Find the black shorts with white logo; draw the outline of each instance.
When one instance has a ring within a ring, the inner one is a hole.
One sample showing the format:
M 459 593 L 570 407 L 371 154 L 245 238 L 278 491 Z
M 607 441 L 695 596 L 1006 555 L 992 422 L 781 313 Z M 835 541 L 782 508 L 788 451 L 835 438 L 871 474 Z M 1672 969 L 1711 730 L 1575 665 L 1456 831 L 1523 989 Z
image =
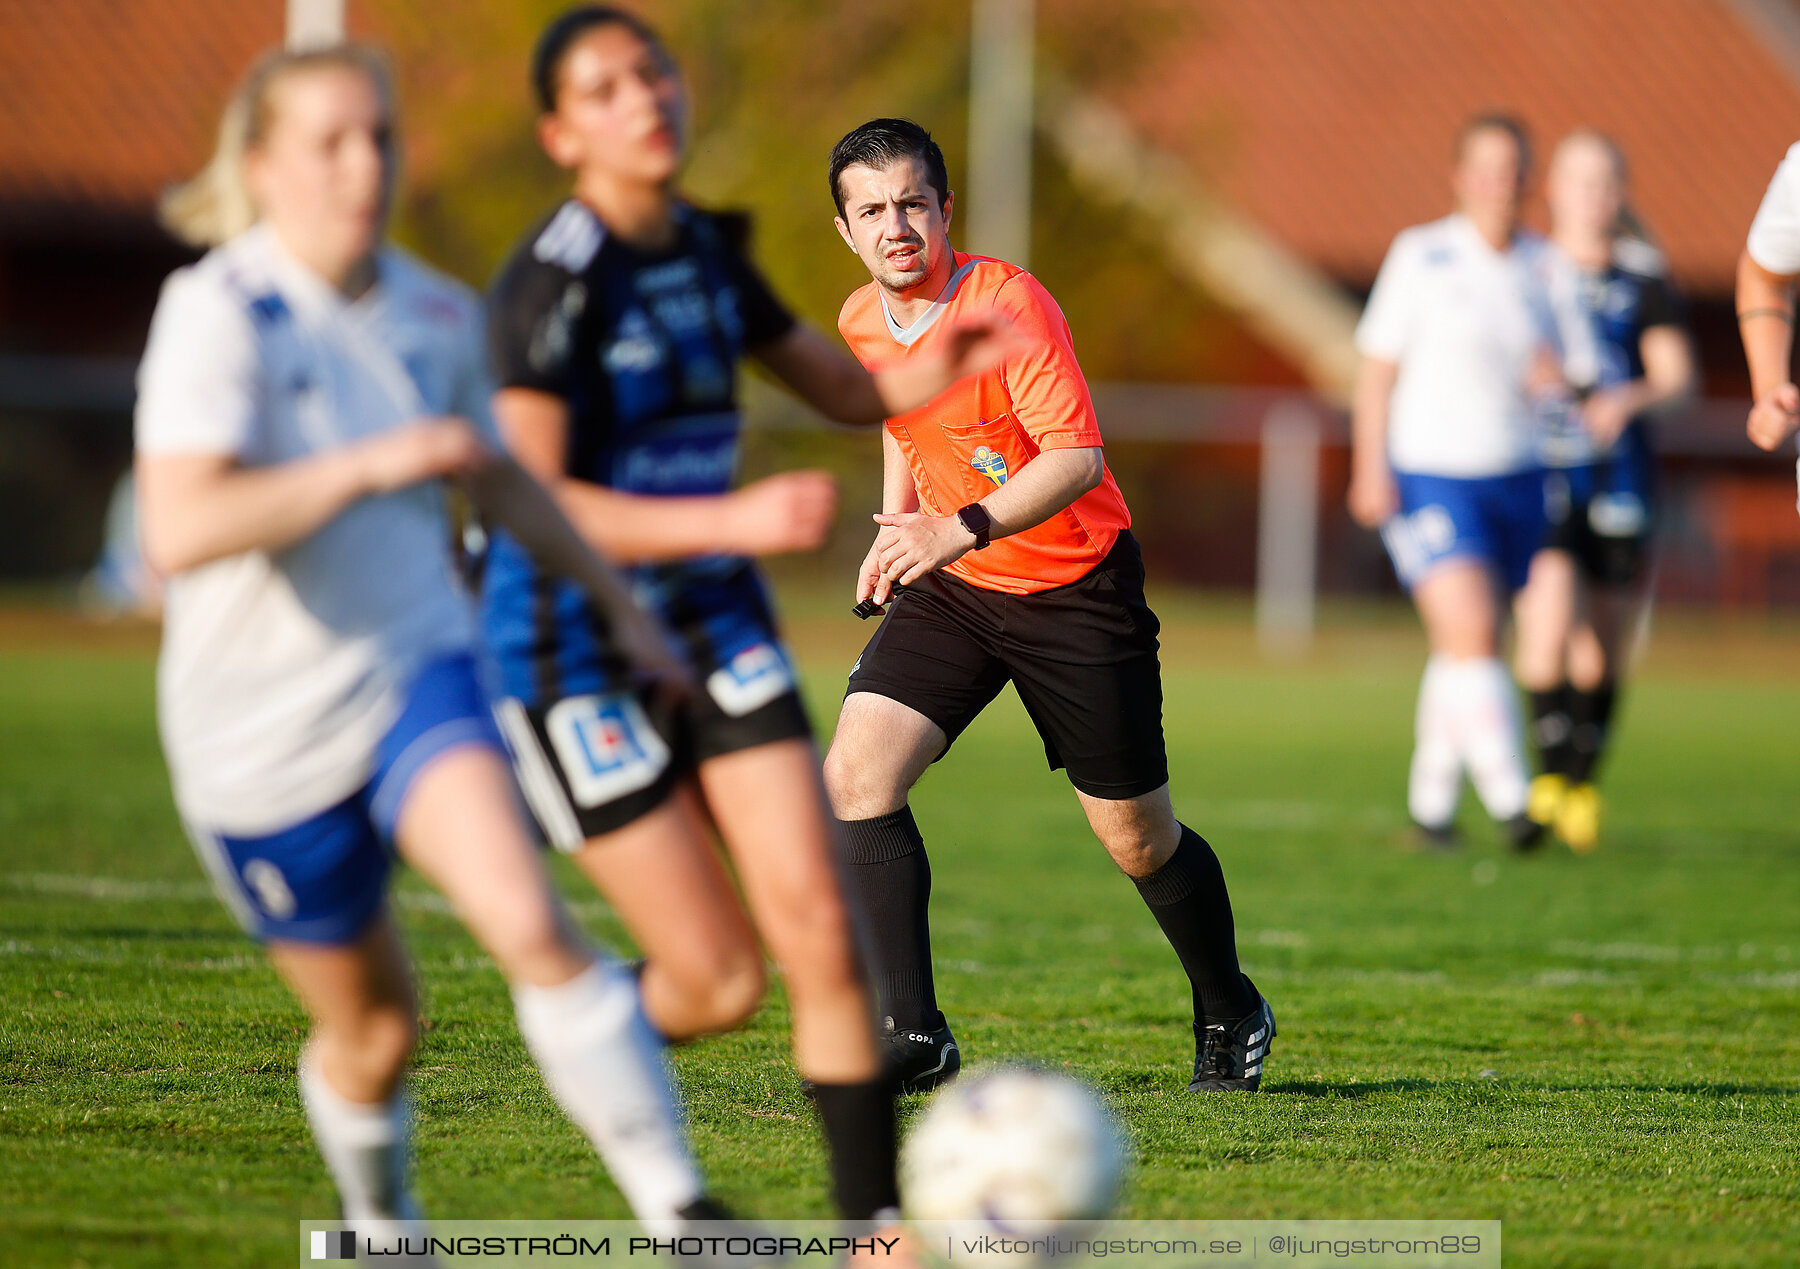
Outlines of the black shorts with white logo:
M 1145 600 L 1143 563 L 1136 540 L 1126 531 L 1096 568 L 1074 583 L 1031 594 L 1015 595 L 980 588 L 941 572 L 931 573 L 896 596 L 852 671 L 846 695 L 867 692 L 893 699 L 930 718 L 948 737 L 944 752 L 1010 680 L 1043 740 L 1051 769 L 1065 769 L 1074 787 L 1096 798 L 1126 799 L 1152 792 L 1169 781 L 1162 723 L 1158 619 Z
M 1552 471 L 1546 477 L 1546 506 L 1551 526 L 1542 549 L 1562 550 L 1572 555 L 1584 579 L 1595 585 L 1618 588 L 1634 586 L 1644 579 L 1648 567 L 1655 528 L 1655 506 L 1646 493 L 1588 489 L 1564 472 Z
M 1634 586 L 1645 576 L 1653 537 L 1648 529 L 1632 532 L 1604 532 L 1596 524 L 1591 503 L 1572 505 L 1566 517 L 1552 528 L 1544 548 L 1567 551 L 1573 556 L 1582 575 L 1593 584 L 1617 588 Z
M 565 697 L 544 708 L 532 708 L 513 698 L 500 701 L 496 709 L 527 804 L 544 839 L 559 850 L 574 851 L 589 839 L 617 831 L 664 804 L 679 783 L 709 759 L 779 741 L 812 738 L 811 725 L 786 654 L 775 644 L 772 655 L 736 659 L 731 667 L 706 675 L 692 698 L 671 710 L 633 692 Z

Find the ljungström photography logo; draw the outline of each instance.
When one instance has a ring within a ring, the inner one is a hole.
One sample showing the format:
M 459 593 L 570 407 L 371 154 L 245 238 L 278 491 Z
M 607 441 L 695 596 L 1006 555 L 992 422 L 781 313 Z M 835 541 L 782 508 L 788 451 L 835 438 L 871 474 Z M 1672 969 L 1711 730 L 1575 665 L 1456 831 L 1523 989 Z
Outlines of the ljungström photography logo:
M 354 1260 L 357 1256 L 355 1231 L 351 1230 L 317 1230 L 311 1232 L 311 1260 Z

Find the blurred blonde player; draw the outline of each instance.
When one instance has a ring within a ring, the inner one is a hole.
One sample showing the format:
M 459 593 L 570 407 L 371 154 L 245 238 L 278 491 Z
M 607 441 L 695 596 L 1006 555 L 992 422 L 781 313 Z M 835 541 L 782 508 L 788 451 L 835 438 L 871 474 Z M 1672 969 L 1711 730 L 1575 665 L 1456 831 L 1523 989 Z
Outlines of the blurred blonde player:
M 1737 313 L 1752 382 L 1753 407 L 1747 419 L 1747 435 L 1760 448 L 1773 452 L 1800 427 L 1800 388 L 1796 387 L 1791 367 L 1793 339 L 1795 282 L 1800 279 L 1800 146 L 1797 142 L 1781 161 L 1753 220 L 1738 269 L 1736 293 Z
M 1567 427 L 1546 431 L 1542 447 L 1552 536 L 1532 562 L 1530 580 L 1517 599 L 1516 673 L 1529 697 L 1541 771 L 1532 783 L 1529 814 L 1579 853 L 1591 850 L 1599 839 L 1600 801 L 1593 779 L 1608 736 L 1623 668 L 1624 646 L 1647 602 L 1656 477 L 1649 425 L 1653 414 L 1683 400 L 1693 391 L 1694 360 L 1684 323 L 1684 307 L 1658 250 L 1628 227 L 1636 224 L 1626 206 L 1627 168 L 1618 146 L 1600 133 L 1583 130 L 1565 136 L 1552 157 L 1547 182 L 1553 240 L 1581 271 L 1581 296 L 1595 323 L 1599 344 L 1598 381 Z
M 1516 848 L 1540 841 L 1543 830 L 1527 816 L 1527 769 L 1514 685 L 1498 650 L 1508 598 L 1525 583 L 1532 557 L 1545 539 L 1544 481 L 1537 454 L 1538 395 L 1592 380 L 1595 354 L 1591 323 L 1578 302 L 1574 267 L 1544 239 L 1520 227 L 1520 207 L 1530 167 L 1530 147 L 1522 125 L 1507 116 L 1485 114 L 1464 125 L 1455 145 L 1455 214 L 1401 232 L 1386 257 L 1355 337 L 1362 359 L 1354 393 L 1350 511 L 1362 525 L 1380 528 L 1398 576 L 1420 612 L 1431 652 L 1420 690 L 1407 805 L 1420 835 L 1430 845 L 1454 844 L 1453 822 L 1465 770 L 1486 809 Z
M 635 608 L 616 576 L 582 543 L 539 485 L 499 452 L 488 415 L 479 305 L 471 293 L 383 242 L 395 167 L 394 107 L 385 65 L 373 51 L 350 46 L 265 56 L 228 106 L 213 163 L 166 206 L 170 226 L 211 252 L 166 282 L 140 372 L 135 430 L 141 530 L 148 560 L 168 581 L 158 685 L 160 727 L 180 815 L 221 896 L 308 1012 L 313 1026 L 299 1057 L 298 1086 L 313 1133 L 356 1232 L 391 1239 L 419 1218 L 407 1184 L 408 1105 L 402 1079 L 416 1036 L 411 971 L 384 895 L 395 851 L 443 894 L 510 983 L 520 1029 L 551 1093 L 600 1150 L 639 1219 L 663 1231 L 711 1215 L 633 974 L 572 935 L 516 806 L 509 764 L 474 671 L 475 614 L 451 567 L 443 482 L 456 479 L 480 507 L 582 587 L 609 617 L 617 650 L 641 671 L 678 684 L 686 675 L 656 623 Z

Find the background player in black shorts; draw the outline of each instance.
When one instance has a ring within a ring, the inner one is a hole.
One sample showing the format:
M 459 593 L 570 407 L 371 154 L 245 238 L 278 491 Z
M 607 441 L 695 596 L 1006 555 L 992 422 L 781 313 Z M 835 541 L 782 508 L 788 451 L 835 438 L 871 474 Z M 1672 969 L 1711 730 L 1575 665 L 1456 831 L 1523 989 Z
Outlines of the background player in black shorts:
M 788 981 L 797 1065 L 813 1086 L 831 1150 L 838 1203 L 848 1217 L 868 1218 L 895 1203 L 892 1091 L 878 1061 L 870 1004 L 836 871 L 816 749 L 763 585 L 748 556 L 817 545 L 831 520 L 835 490 L 822 474 L 784 476 L 732 493 L 739 422 L 734 392 L 737 362 L 748 353 L 826 415 L 862 423 L 923 402 L 962 373 L 986 366 L 1008 346 L 1004 323 L 988 318 L 963 323 L 939 358 L 874 377 L 788 314 L 747 261 L 730 222 L 683 203 L 674 186 L 683 154 L 684 95 L 676 67 L 658 37 L 631 14 L 596 5 L 567 12 L 540 37 L 533 68 L 544 148 L 575 175 L 575 194 L 526 236 L 495 282 L 489 321 L 500 386 L 494 412 L 511 451 L 550 487 L 584 536 L 628 568 L 638 594 L 682 640 L 701 689 L 678 710 L 643 700 L 609 652 L 605 623 L 580 593 L 543 573 L 509 536 L 495 536 L 484 574 L 484 628 L 503 682 L 499 710 L 528 800 L 548 840 L 570 853 L 607 896 L 647 957 L 641 983 L 648 1017 L 674 1041 L 735 1024 L 753 1010 L 764 988 L 758 931 Z M 711 844 L 715 827 L 738 868 L 742 904 Z
M 829 171 L 839 231 L 875 278 L 846 301 L 838 326 L 865 366 L 932 357 L 960 314 L 992 307 L 1006 315 L 1024 341 L 1018 352 L 919 409 L 890 416 L 884 435 L 884 505 L 856 598 L 881 602 L 905 585 L 854 669 L 826 766 L 827 788 L 842 825 L 854 889 L 871 921 L 872 957 L 895 1064 L 909 1087 L 925 1088 L 954 1073 L 961 1056 L 934 998 L 928 931 L 929 866 L 907 800 L 910 787 L 1010 680 L 1044 739 L 1050 765 L 1066 769 L 1094 831 L 1149 905 L 1191 978 L 1197 1052 L 1190 1090 L 1255 1089 L 1275 1027 L 1268 1005 L 1238 968 L 1230 903 L 1218 858 L 1205 840 L 1175 819 L 1162 732 L 1157 618 L 1144 601 L 1142 564 L 1124 501 L 1103 460 L 1097 420 L 1063 315 L 1036 278 L 1012 265 L 954 252 L 947 237 L 953 205 L 942 155 L 925 131 L 909 121 L 882 119 L 852 131 L 834 148 Z
M 1600 354 L 1599 386 L 1583 405 L 1573 427 L 1546 431 L 1545 461 L 1550 535 L 1517 602 L 1516 677 L 1530 696 L 1533 734 L 1542 768 L 1532 783 L 1528 814 L 1578 852 L 1597 845 L 1601 805 L 1594 781 L 1616 703 L 1628 643 L 1648 601 L 1657 473 L 1648 417 L 1691 394 L 1695 371 L 1681 300 L 1670 281 L 1660 252 L 1636 232 L 1626 205 L 1626 164 L 1614 142 L 1585 129 L 1565 136 L 1553 155 L 1547 186 L 1555 243 L 1581 268 L 1583 299 L 1595 322 Z

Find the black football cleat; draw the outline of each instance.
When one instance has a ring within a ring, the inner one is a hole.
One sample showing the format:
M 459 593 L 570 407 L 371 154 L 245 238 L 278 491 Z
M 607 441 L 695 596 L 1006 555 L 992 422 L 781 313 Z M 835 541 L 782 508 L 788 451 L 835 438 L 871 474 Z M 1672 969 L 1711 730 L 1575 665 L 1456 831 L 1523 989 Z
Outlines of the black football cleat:
M 1402 850 L 1417 854 L 1430 854 L 1453 853 L 1460 850 L 1463 844 L 1462 839 L 1453 823 L 1440 826 L 1427 825 L 1413 821 L 1399 838 Z
M 1259 1087 L 1263 1064 L 1276 1034 L 1275 1021 L 1269 1004 L 1246 976 L 1244 981 L 1257 996 L 1258 1004 L 1255 1010 L 1237 1022 L 1229 1024 L 1195 1024 L 1196 1056 L 1193 1078 L 1188 1086 L 1189 1092 L 1254 1091 Z
M 910 1028 L 896 1028 L 891 1018 L 886 1018 L 878 1045 L 884 1069 L 896 1093 L 926 1092 L 954 1079 L 959 1071 L 961 1063 L 959 1047 L 946 1022 L 937 1029 L 929 1032 Z M 803 1076 L 799 1081 L 801 1094 L 810 1102 L 815 1096 L 815 1084 Z
M 763 1228 L 739 1218 L 720 1202 L 709 1196 L 702 1196 L 678 1211 L 678 1237 L 691 1237 L 701 1250 L 695 1253 L 679 1253 L 675 1260 L 686 1269 L 768 1269 L 788 1263 L 790 1257 L 784 1253 L 763 1254 L 757 1251 L 758 1246 L 767 1246 Z M 736 1253 L 731 1249 L 740 1243 L 746 1250 Z
M 1524 811 L 1500 823 L 1501 836 L 1516 853 L 1528 853 L 1537 849 L 1544 843 L 1547 826 L 1533 819 Z
M 926 1092 L 954 1079 L 959 1071 L 961 1063 L 959 1047 L 946 1021 L 937 1029 L 929 1032 L 907 1028 L 895 1028 L 890 1018 L 881 1038 L 886 1050 L 888 1067 L 900 1092 Z
M 677 1219 L 685 1224 L 696 1223 L 707 1224 L 721 1222 L 736 1222 L 737 1218 L 731 1210 L 718 1200 L 708 1195 L 703 1195 L 676 1212 Z

